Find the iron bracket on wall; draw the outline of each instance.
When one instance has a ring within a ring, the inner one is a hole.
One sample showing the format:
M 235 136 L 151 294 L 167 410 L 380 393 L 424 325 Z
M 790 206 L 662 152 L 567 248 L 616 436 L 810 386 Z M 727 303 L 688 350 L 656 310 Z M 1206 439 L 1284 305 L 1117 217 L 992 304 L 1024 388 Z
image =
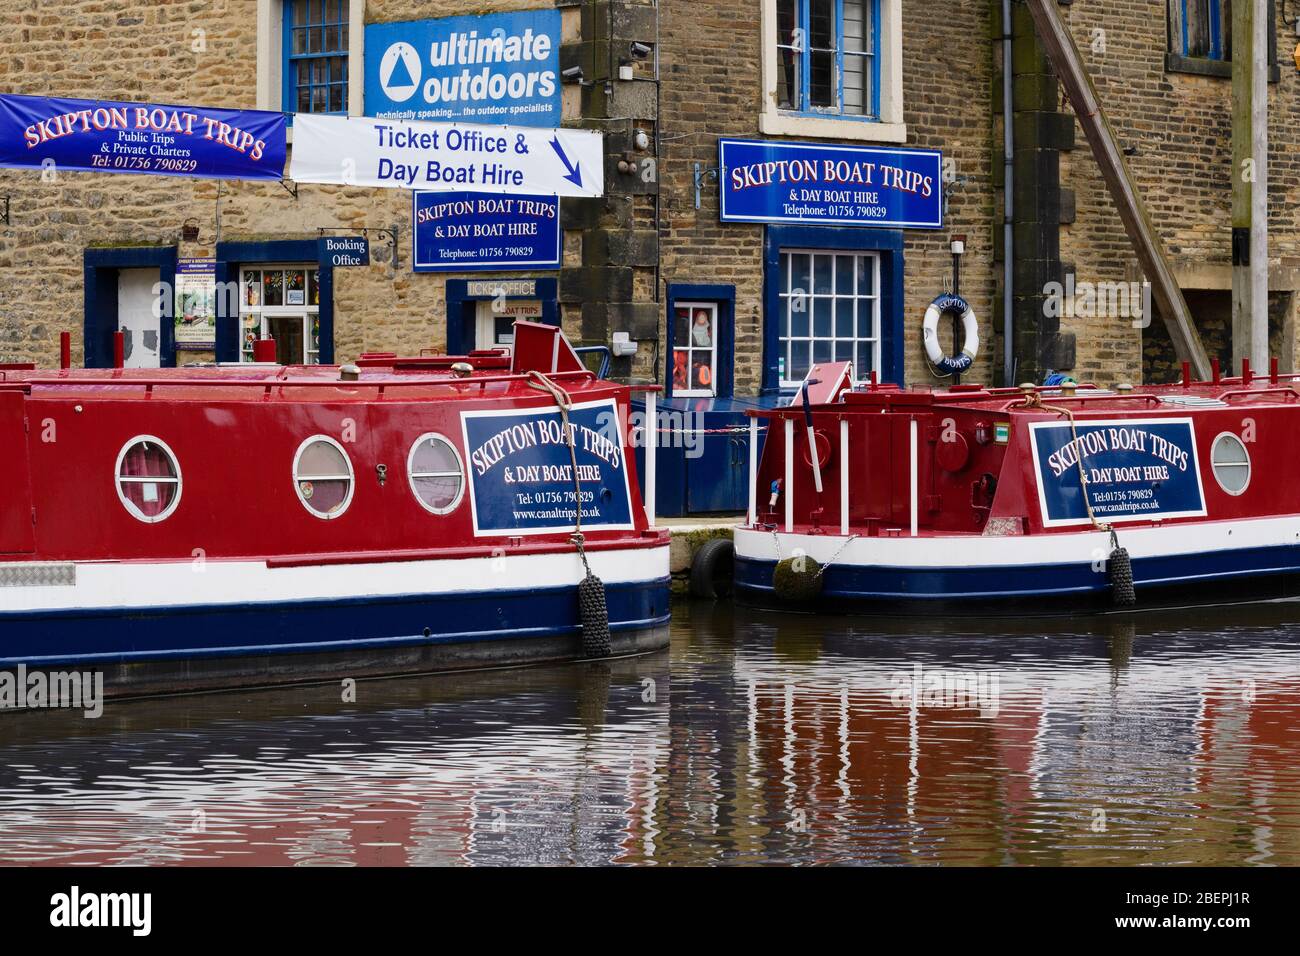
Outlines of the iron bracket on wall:
M 10 225 L 10 195 L 0 197 L 0 201 L 3 205 L 0 208 L 0 218 L 6 226 Z
M 711 177 L 714 181 L 718 181 L 721 169 L 721 167 L 717 167 L 703 168 L 701 163 L 696 162 L 694 166 L 694 208 L 699 209 L 701 205 L 701 191 L 703 182 L 706 177 Z
M 298 182 L 282 179 L 278 181 L 280 186 L 296 200 L 298 199 Z

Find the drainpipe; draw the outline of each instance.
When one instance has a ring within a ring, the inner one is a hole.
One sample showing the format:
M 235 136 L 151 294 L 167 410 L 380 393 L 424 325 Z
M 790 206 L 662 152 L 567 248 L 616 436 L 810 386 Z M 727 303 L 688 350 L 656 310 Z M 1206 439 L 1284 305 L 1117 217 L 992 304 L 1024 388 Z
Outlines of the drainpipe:
M 1015 385 L 1014 315 L 1013 310 L 1014 287 L 1013 198 L 1014 176 L 1013 89 L 1013 66 L 1011 12 L 1011 0 L 1002 0 L 1003 118 L 1004 122 L 1004 190 L 1003 255 L 1004 262 L 1003 309 L 1004 362 L 1003 385 L 1011 386 Z

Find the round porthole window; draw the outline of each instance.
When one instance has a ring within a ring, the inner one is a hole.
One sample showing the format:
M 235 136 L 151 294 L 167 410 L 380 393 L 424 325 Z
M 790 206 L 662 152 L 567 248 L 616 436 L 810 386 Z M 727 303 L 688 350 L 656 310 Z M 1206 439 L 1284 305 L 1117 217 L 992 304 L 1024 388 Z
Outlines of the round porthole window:
M 454 445 L 444 437 L 435 433 L 429 433 L 420 437 L 413 445 L 408 458 L 408 475 L 412 490 L 422 507 L 436 515 L 447 515 L 458 506 L 463 496 L 465 482 L 463 465 L 459 454 Z
M 171 515 L 179 504 L 182 488 L 181 473 L 174 454 L 165 443 L 153 436 L 139 436 L 126 444 L 119 453 L 115 470 L 117 491 L 122 504 L 132 516 L 143 522 L 150 523 L 161 522 Z
M 1226 431 L 1215 438 L 1211 451 L 1211 462 L 1214 475 L 1221 488 L 1230 495 L 1241 495 L 1249 485 L 1251 474 L 1251 465 L 1249 455 L 1244 444 L 1235 434 Z
M 298 449 L 293 466 L 293 475 L 295 490 L 303 506 L 313 515 L 326 520 L 340 517 L 350 505 L 354 487 L 354 473 L 348 456 L 338 442 L 326 436 L 316 436 L 306 440 Z

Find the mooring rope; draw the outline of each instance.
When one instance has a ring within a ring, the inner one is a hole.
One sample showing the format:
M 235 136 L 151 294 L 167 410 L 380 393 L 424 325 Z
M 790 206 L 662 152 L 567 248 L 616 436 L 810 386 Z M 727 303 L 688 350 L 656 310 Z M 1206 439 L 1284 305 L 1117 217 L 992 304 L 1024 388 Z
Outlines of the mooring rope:
M 1112 550 L 1107 563 L 1114 601 L 1118 606 L 1131 606 L 1137 603 L 1133 581 L 1131 561 L 1128 551 L 1120 546 L 1116 530 L 1112 524 L 1098 520 L 1091 504 L 1086 473 L 1082 461 L 1083 456 L 1079 450 L 1076 417 L 1071 409 L 1044 403 L 1039 393 L 1035 391 L 1026 395 L 1021 405 L 1015 407 L 1044 410 L 1062 415 L 1068 420 L 1072 442 L 1076 448 L 1076 465 L 1080 478 L 1082 495 L 1088 519 L 1095 530 L 1109 533 Z
M 608 657 L 612 652 L 606 595 L 603 583 L 591 570 L 585 550 L 585 536 L 582 530 L 582 490 L 577 461 L 575 440 L 569 419 L 572 401 L 570 396 L 540 371 L 529 370 L 529 385 L 548 391 L 560 411 L 563 432 L 570 455 L 575 495 L 575 531 L 570 537 L 582 562 L 586 574 L 578 587 L 584 654 L 589 657 Z

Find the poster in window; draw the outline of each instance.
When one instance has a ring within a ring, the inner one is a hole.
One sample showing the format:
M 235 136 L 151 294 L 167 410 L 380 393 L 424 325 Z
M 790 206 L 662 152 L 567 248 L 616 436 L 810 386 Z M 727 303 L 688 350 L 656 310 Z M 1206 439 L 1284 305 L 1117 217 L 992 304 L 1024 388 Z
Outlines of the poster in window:
M 205 350 L 215 348 L 216 298 L 215 259 L 178 259 L 176 268 L 175 289 L 174 343 L 178 349 Z
M 705 395 L 714 395 L 714 373 L 717 308 L 697 305 L 684 305 L 676 308 L 674 318 L 673 391 L 679 393 Z

